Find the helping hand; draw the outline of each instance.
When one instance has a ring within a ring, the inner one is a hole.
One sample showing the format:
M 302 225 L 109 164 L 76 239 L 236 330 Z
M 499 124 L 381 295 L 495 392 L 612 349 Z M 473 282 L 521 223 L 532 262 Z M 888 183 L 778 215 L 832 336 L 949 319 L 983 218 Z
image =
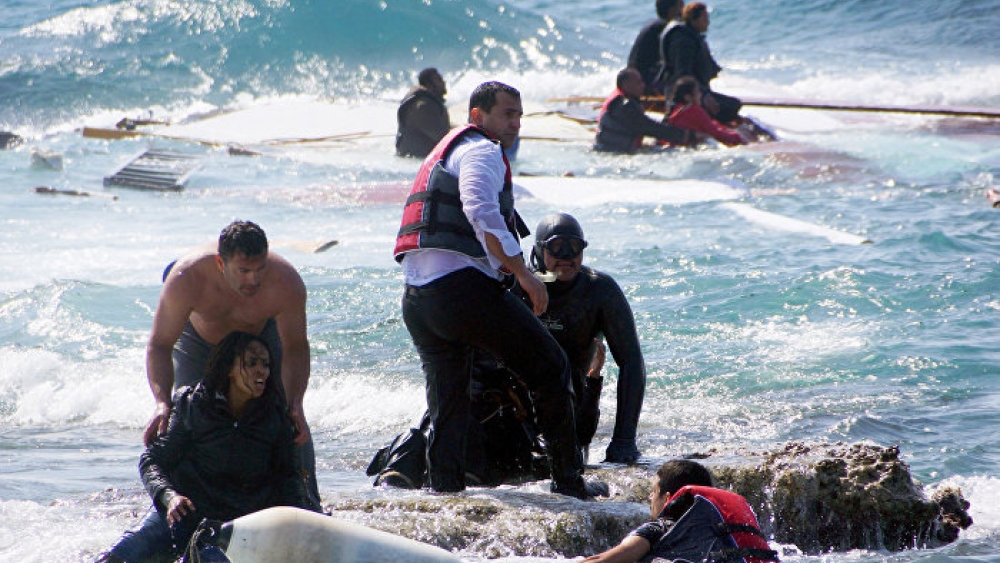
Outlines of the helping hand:
M 300 446 L 304 444 L 309 440 L 310 436 L 302 407 L 298 406 L 289 408 L 289 415 L 295 428 L 295 433 L 293 442 L 296 446 Z
M 517 275 L 517 279 L 518 283 L 528 296 L 532 305 L 533 311 L 536 315 L 540 315 L 546 311 L 549 297 L 545 284 L 533 275 L 529 273 L 525 267 L 526 275 Z
M 149 422 L 143 436 L 143 440 L 144 446 L 149 446 L 151 442 L 166 431 L 168 425 L 171 409 L 170 404 L 158 404 L 153 416 Z

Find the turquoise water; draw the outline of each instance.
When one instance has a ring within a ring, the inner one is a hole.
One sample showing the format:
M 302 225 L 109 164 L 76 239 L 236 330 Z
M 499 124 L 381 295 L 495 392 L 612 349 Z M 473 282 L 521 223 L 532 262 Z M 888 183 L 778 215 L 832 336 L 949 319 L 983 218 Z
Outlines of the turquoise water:
M 397 203 L 359 202 L 344 193 L 411 181 L 417 162 L 392 157 L 391 138 L 374 137 L 318 149 L 289 148 L 256 158 L 235 158 L 219 148 L 145 138 L 110 142 L 82 138 L 78 127 L 146 115 L 178 121 L 194 114 L 304 95 L 383 111 L 389 121 L 419 67 L 437 65 L 450 86 L 449 102 L 461 106 L 475 84 L 497 77 L 521 89 L 527 106 L 545 110 L 549 96 L 606 94 L 636 32 L 653 7 L 619 0 L 574 3 L 541 1 L 160 2 L 0 2 L 0 129 L 19 132 L 28 143 L 0 154 L 0 561 L 84 561 L 111 542 L 146 504 L 136 472 L 140 433 L 153 408 L 142 365 L 162 267 L 188 247 L 215 239 L 221 227 L 236 217 L 258 221 L 307 282 L 312 375 L 305 408 L 316 438 L 321 490 L 327 499 L 368 489 L 363 470 L 375 448 L 412 423 L 423 409 L 422 374 L 399 314 L 401 276 L 389 253 L 401 210 Z M 731 182 L 748 188 L 741 205 L 869 238 L 874 244 L 852 245 L 748 219 L 724 202 L 556 206 L 526 197 L 518 205 L 530 225 L 556 209 L 578 216 L 591 242 L 585 260 L 619 280 L 635 311 L 649 376 L 639 442 L 646 462 L 716 447 L 768 448 L 790 440 L 857 441 L 898 446 L 927 491 L 943 485 L 962 486 L 977 523 L 953 546 L 891 555 L 877 552 L 784 557 L 786 561 L 999 560 L 997 394 L 1000 220 L 983 195 L 1000 173 L 999 125 L 991 121 L 860 114 L 746 110 L 776 127 L 783 141 L 770 145 L 619 157 L 590 153 L 587 142 L 524 141 L 515 169 L 522 172 L 614 179 L 693 179 Z M 713 1 L 710 45 L 725 69 L 717 89 L 739 95 L 879 104 L 1000 107 L 1000 13 L 993 2 L 922 2 L 905 5 L 826 1 L 745 3 Z M 100 180 L 150 145 L 199 153 L 204 159 L 183 193 L 160 194 L 103 188 Z M 600 457 L 612 431 L 615 368 L 610 365 L 603 417 L 591 458 Z M 31 148 L 59 152 L 65 165 L 58 172 L 31 165 Z M 341 244 L 322 254 L 302 254 L 290 242 L 334 238 Z M 94 192 L 90 198 L 32 194 L 37 185 Z

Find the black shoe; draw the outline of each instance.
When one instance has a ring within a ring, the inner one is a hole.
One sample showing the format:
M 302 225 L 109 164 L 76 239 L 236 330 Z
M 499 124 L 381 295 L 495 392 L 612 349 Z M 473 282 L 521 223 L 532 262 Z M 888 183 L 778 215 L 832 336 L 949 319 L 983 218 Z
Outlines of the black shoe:
M 607 483 L 595 480 L 593 481 L 585 481 L 585 488 L 588 494 L 593 497 L 610 497 L 610 489 Z
M 608 496 L 610 491 L 606 483 L 599 481 L 586 481 L 581 477 L 577 481 L 569 485 L 561 485 L 553 482 L 551 486 L 551 491 L 555 493 L 574 497 L 583 500 L 589 500 L 597 496 Z

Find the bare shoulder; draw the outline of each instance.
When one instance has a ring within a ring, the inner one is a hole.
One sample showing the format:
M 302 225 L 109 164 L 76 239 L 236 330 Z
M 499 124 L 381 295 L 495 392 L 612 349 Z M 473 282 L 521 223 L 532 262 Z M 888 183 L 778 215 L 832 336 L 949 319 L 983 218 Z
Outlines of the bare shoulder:
M 187 291 L 201 286 L 205 281 L 213 278 L 218 269 L 216 262 L 216 253 L 209 248 L 199 248 L 179 258 L 170 266 L 169 271 L 164 280 L 164 291 Z
M 268 259 L 268 265 L 269 275 L 273 276 L 276 284 L 268 284 L 290 297 L 296 295 L 305 293 L 305 285 L 300 275 L 295 267 L 287 260 L 281 256 L 273 252 L 269 252 Z

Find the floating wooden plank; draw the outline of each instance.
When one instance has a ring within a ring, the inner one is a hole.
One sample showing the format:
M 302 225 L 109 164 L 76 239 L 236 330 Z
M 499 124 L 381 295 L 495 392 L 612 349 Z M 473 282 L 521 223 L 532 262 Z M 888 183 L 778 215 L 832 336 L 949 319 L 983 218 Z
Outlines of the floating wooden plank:
M 53 188 L 49 186 L 37 186 L 32 189 L 33 193 L 52 195 L 63 195 L 83 197 L 89 197 L 94 196 L 108 198 L 113 200 L 117 200 L 119 196 L 98 192 L 90 192 L 77 190 Z
M 104 186 L 116 186 L 150 190 L 173 191 L 178 191 L 183 189 L 190 175 L 199 165 L 200 156 L 159 150 L 147 150 L 136 157 L 124 167 L 113 174 L 104 178 Z
M 806 109 L 836 111 L 913 114 L 996 119 L 1000 117 L 1000 109 L 992 108 L 966 107 L 910 106 L 847 104 L 831 102 L 800 100 L 765 99 L 748 97 L 740 99 L 744 106 L 768 107 L 792 109 Z M 545 100 L 550 103 L 599 104 L 604 101 L 605 97 L 583 96 L 558 97 Z M 643 102 L 660 103 L 664 102 L 664 96 L 647 96 L 642 98 Z
M 338 245 L 339 241 L 335 239 L 323 239 L 318 241 L 294 240 L 278 240 L 272 243 L 276 247 L 285 247 L 294 249 L 298 251 L 311 254 L 324 252 Z

